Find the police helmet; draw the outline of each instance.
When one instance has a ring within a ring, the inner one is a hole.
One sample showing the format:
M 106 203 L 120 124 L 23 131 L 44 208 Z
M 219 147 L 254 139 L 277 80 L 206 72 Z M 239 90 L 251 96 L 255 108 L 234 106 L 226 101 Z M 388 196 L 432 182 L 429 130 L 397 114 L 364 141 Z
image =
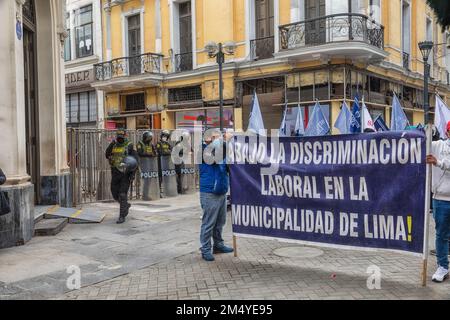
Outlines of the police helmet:
M 124 129 L 120 129 L 116 131 L 116 139 L 119 140 L 124 140 L 126 136 L 126 131 Z
M 121 169 L 122 172 L 126 174 L 135 172 L 137 170 L 138 166 L 137 160 L 134 157 L 130 156 L 126 156 L 123 161 L 123 165 Z
M 152 132 L 151 131 L 147 131 L 143 133 L 143 140 L 146 141 L 152 141 L 154 136 Z
M 161 138 L 165 137 L 168 138 L 170 137 L 170 132 L 167 130 L 163 130 L 161 133 Z

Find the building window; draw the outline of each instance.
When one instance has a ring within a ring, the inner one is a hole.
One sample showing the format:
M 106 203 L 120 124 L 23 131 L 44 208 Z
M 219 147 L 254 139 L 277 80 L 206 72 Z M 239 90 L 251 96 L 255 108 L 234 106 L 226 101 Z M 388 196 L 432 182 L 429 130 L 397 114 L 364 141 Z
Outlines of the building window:
M 201 86 L 196 86 L 192 87 L 182 88 L 169 89 L 169 103 L 174 103 L 186 101 L 191 101 L 202 100 L 202 93 Z
M 92 5 L 89 5 L 76 10 L 75 15 L 75 21 L 76 29 L 75 27 L 76 39 L 76 46 L 77 58 L 81 58 L 93 55 L 93 26 Z
M 84 92 L 69 94 L 66 95 L 66 122 L 69 124 L 88 123 L 92 123 L 97 121 L 97 99 L 95 91 L 90 91 L 88 92 Z
M 66 14 L 66 30 L 68 35 L 66 39 L 65 38 L 64 49 L 64 57 L 65 61 L 70 61 L 71 59 L 71 41 L 70 22 L 70 14 L 68 11 Z
M 143 93 L 139 93 L 135 94 L 125 95 L 125 112 L 145 111 L 146 110 L 145 99 L 145 94 Z
M 192 34 L 192 10 L 191 3 L 189 0 L 188 2 L 180 3 L 178 7 L 179 15 L 178 21 L 179 29 L 179 52 L 175 56 L 175 71 L 178 72 L 188 71 L 193 69 L 193 57 Z

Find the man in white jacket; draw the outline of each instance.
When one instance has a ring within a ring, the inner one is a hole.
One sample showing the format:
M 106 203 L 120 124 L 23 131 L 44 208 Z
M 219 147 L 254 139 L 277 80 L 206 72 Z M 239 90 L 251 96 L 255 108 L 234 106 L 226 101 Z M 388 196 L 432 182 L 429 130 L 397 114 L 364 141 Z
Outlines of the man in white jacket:
M 433 164 L 432 177 L 433 207 L 433 215 L 435 220 L 436 232 L 436 250 L 438 269 L 431 279 L 435 282 L 442 282 L 449 278 L 449 262 L 448 258 L 449 250 L 450 224 L 450 122 L 448 122 L 446 130 L 447 140 L 434 141 L 432 144 L 432 155 L 427 155 L 427 164 Z

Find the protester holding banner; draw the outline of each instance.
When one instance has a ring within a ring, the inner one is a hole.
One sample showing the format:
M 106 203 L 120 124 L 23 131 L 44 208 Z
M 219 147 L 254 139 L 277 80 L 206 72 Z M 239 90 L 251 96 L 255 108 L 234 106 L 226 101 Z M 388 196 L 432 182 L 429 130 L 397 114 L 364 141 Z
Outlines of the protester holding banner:
M 222 231 L 226 221 L 227 205 L 226 198 L 229 187 L 229 177 L 228 168 L 225 159 L 224 142 L 220 130 L 215 130 L 210 137 L 206 137 L 203 147 L 204 153 L 203 162 L 200 166 L 200 199 L 203 213 L 200 240 L 201 244 L 201 252 L 204 260 L 210 262 L 215 260 L 212 252 L 211 238 L 213 238 L 214 244 L 213 254 L 225 253 L 232 253 L 233 249 L 225 245 L 222 236 Z M 226 140 L 229 140 L 229 135 L 226 135 Z M 221 157 L 217 152 L 222 152 Z
M 433 141 L 432 146 L 432 155 L 427 155 L 427 163 L 433 164 L 432 181 L 433 203 L 433 215 L 435 220 L 436 232 L 436 250 L 438 269 L 431 279 L 435 282 L 442 282 L 449 278 L 449 262 L 448 258 L 449 250 L 450 224 L 450 139 L 444 140 Z M 450 138 L 450 120 L 447 124 L 446 131 L 447 138 Z

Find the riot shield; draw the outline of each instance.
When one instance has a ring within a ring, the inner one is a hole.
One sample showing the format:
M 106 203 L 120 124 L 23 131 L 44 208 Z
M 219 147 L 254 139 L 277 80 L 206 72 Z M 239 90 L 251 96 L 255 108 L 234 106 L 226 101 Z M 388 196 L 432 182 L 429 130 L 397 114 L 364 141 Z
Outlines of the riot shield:
M 141 183 L 141 189 L 142 199 L 145 201 L 152 201 L 161 199 L 159 178 L 158 169 L 158 157 L 152 157 L 150 158 L 140 158 Z
M 175 166 L 171 158 L 171 154 L 167 156 L 160 156 L 160 173 L 161 177 L 160 177 L 162 184 L 162 196 L 165 198 L 174 197 L 178 196 L 177 184 L 177 180 L 176 175 Z
M 196 170 L 196 166 L 192 164 L 185 164 L 181 171 L 182 181 L 183 190 L 183 194 L 192 194 L 196 192 L 196 185 L 195 178 Z

